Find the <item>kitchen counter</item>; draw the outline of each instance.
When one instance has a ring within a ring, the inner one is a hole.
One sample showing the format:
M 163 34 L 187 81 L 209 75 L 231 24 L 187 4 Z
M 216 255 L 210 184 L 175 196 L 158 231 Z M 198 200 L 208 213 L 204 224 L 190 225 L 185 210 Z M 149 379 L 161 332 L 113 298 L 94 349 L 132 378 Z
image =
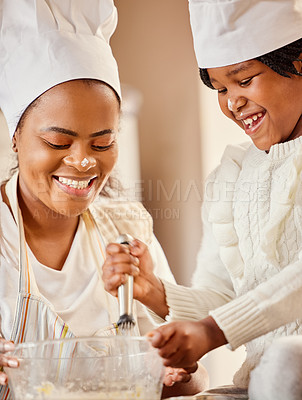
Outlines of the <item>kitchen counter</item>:
M 248 396 L 246 391 L 242 389 L 236 388 L 233 386 L 220 386 L 222 387 L 214 388 L 209 390 L 193 396 L 186 396 L 172 397 L 166 400 L 248 400 Z
M 172 397 L 165 400 L 240 400 L 248 400 L 248 396 L 242 396 L 238 397 L 237 395 L 225 394 L 199 394 L 201 395 L 190 396 L 186 396 Z

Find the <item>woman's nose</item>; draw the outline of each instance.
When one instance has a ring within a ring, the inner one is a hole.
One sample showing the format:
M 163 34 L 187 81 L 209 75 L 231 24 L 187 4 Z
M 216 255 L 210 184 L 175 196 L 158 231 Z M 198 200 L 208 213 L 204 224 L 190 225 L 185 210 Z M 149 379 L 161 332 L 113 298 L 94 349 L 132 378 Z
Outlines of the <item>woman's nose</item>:
M 92 168 L 96 166 L 96 160 L 94 157 L 86 155 L 80 154 L 82 155 L 71 154 L 64 157 L 64 161 L 65 165 L 75 168 L 79 171 L 81 172 L 85 172 Z
M 229 110 L 229 111 L 234 112 L 238 112 L 246 103 L 247 102 L 245 98 L 243 97 L 229 97 L 227 101 L 227 106 Z

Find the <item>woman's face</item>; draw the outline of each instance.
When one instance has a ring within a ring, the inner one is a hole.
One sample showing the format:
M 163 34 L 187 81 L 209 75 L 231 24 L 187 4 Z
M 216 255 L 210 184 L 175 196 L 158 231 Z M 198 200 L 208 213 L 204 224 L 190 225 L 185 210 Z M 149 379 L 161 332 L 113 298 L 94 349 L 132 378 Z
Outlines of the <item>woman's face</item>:
M 213 68 L 209 68 L 208 73 L 213 86 L 218 92 L 218 97 L 220 108 L 225 115 L 239 125 L 252 140 L 257 147 L 262 150 L 269 150 L 272 145 L 294 139 L 302 134 L 301 118 L 302 110 L 302 76 L 293 76 L 289 78 L 281 76 L 262 63 L 256 60 L 251 60 L 225 67 Z M 297 63 L 296 66 L 301 73 L 301 63 Z
M 112 89 L 101 83 L 88 83 L 80 80 L 76 80 L 60 84 L 52 88 L 40 97 L 34 107 L 29 110 L 21 126 L 16 132 L 13 140 L 15 150 L 18 154 L 19 168 L 19 189 L 21 196 L 27 207 L 43 208 L 54 213 L 69 217 L 79 215 L 87 208 L 100 192 L 109 176 L 116 162 L 118 153 L 116 139 L 119 123 L 119 103 Z

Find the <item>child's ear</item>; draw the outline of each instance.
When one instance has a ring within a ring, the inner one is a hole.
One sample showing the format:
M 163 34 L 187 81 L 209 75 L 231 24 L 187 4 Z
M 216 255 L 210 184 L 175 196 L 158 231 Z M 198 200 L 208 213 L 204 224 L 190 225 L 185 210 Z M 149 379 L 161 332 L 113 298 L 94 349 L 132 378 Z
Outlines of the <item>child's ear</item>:
M 302 53 L 301 53 L 298 58 L 299 58 L 299 61 L 294 61 L 293 63 L 296 69 L 299 73 L 302 73 Z

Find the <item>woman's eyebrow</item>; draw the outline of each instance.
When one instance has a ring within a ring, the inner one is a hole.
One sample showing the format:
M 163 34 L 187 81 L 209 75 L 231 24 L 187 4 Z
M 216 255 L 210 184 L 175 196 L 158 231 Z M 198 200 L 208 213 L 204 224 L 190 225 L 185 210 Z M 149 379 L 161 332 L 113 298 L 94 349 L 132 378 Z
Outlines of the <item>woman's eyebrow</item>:
M 112 134 L 116 132 L 112 129 L 105 129 L 91 134 L 88 136 L 93 137 L 101 136 L 107 134 Z
M 78 136 L 78 133 L 72 130 L 55 126 L 50 126 L 52 127 L 43 128 L 42 131 L 45 132 L 53 132 L 60 133 L 62 134 L 71 136 L 76 137 Z M 102 136 L 102 135 L 114 133 L 114 130 L 110 129 L 106 129 L 96 132 L 93 133 L 88 136 L 92 137 L 95 137 Z

